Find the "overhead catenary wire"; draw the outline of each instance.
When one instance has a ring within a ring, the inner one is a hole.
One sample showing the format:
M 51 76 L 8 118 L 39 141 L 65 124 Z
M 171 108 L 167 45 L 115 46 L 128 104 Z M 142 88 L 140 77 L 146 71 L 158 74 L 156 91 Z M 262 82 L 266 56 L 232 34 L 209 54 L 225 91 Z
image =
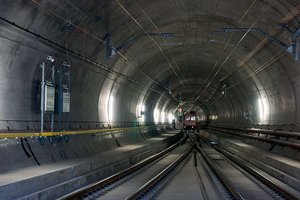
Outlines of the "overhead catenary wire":
M 136 0 L 134 0 L 134 1 L 139 8 L 146 17 L 159 33 L 159 34 L 163 34 L 162 33 L 158 27 L 149 16 L 146 12 L 140 5 Z M 171 57 L 176 67 L 179 72 L 179 73 L 184 81 L 187 85 L 188 90 L 191 94 L 191 91 L 189 87 L 189 85 L 186 79 L 183 75 L 183 74 L 176 61 L 173 55 L 171 54 L 173 53 L 169 53 L 169 54 Z M 165 45 L 168 43 L 166 41 L 163 37 L 162 39 Z
M 251 59 L 253 55 L 263 48 L 265 44 L 267 44 L 268 39 L 266 38 L 265 38 L 246 56 L 245 57 L 236 67 L 236 69 L 232 72 L 231 72 L 219 80 L 219 82 L 221 82 L 227 79 L 236 73 L 240 68 L 241 67 L 250 59 Z M 296 5 L 298 6 L 293 5 L 296 6 L 284 17 L 280 20 L 280 23 L 287 23 L 293 19 L 300 11 L 300 4 Z M 272 35 L 274 35 L 278 34 L 278 29 L 277 31 L 273 31 Z
M 78 26 L 72 22 L 66 19 L 54 12 L 45 7 L 35 0 L 31 0 L 32 2 L 36 4 L 44 10 L 63 21 L 68 23 L 72 26 L 78 30 L 83 32 L 85 33 L 94 39 L 95 39 L 103 43 L 105 43 L 105 41 L 98 37 L 92 34 L 83 28 Z M 115 52 L 120 55 L 123 59 L 127 61 L 127 59 L 123 54 L 118 51 Z
M 258 20 L 257 18 L 255 21 L 250 27 L 243 35 L 234 47 L 232 48 L 227 56 L 222 63 L 218 69 L 214 74 L 210 81 L 208 83 L 205 88 L 202 92 L 196 99 L 197 101 L 198 97 L 199 97 L 204 93 L 211 84 L 212 82 L 218 74 L 224 65 L 230 57 L 231 55 L 239 45 L 242 41 L 244 39 L 254 26 Z
M 107 42 L 102 39 L 92 34 L 85 29 L 83 28 L 79 25 L 77 25 L 63 17 L 59 15 L 53 11 L 49 9 L 45 6 L 41 5 L 40 3 L 35 0 L 31 0 L 32 2 L 36 4 L 41 8 L 50 14 L 65 22 L 68 22 L 69 25 L 82 32 L 85 34 L 84 40 L 84 44 L 85 46 L 86 35 L 87 35 L 105 44 Z M 168 94 L 169 92 L 169 88 L 167 88 L 159 83 L 148 75 L 143 72 L 139 69 L 137 67 L 137 71 L 139 72 L 148 79 L 150 80 L 160 88 L 167 91 L 165 92 Z M 117 50 L 118 49 L 113 48 L 116 53 L 122 57 L 125 61 L 129 61 L 127 57 Z M 139 65 L 137 61 L 131 56 L 130 58 Z M 68 52 L 66 52 L 67 58 L 68 60 Z M 69 41 L 66 41 L 66 45 L 67 43 Z M 74 6 L 73 3 L 72 6 Z M 77 10 L 79 9 L 77 8 L 76 8 Z
M 229 90 L 230 90 L 238 86 L 244 82 L 252 78 L 270 66 L 275 62 L 281 58 L 288 53 L 282 50 L 278 52 L 272 57 L 264 63 L 257 68 L 257 69 L 253 71 L 249 74 L 245 78 L 233 85 L 232 85 L 226 89 Z M 212 105 L 214 104 L 219 100 L 220 100 L 222 96 L 219 96 L 221 97 L 217 98 L 211 103 L 208 105 Z M 205 103 L 209 101 L 211 101 L 213 95 L 205 101 Z M 269 88 L 265 88 L 261 90 L 265 90 Z M 256 91 L 258 92 L 262 91 L 260 90 Z
M 202 95 L 208 89 L 212 82 L 218 74 L 222 68 L 229 58 L 236 48 L 242 41 L 251 30 L 254 26 L 256 23 L 258 19 L 255 20 L 255 21 L 250 27 L 243 35 L 240 39 L 230 51 L 226 58 L 224 60 L 221 64 L 218 69 L 214 74 L 213 76 L 204 89 L 200 94 L 194 101 L 190 109 L 188 110 L 190 110 Z M 206 99 L 204 103 L 201 103 L 201 105 L 205 104 L 206 102 L 210 100 L 211 96 L 210 98 Z M 217 66 L 219 59 L 218 59 L 215 65 L 213 66 Z
M 141 29 L 153 42 L 158 48 L 165 58 L 168 64 L 174 73 L 178 80 L 179 80 L 183 87 L 187 89 L 187 88 L 183 82 L 180 78 L 178 74 L 175 70 L 174 68 L 167 57 L 165 53 L 161 47 L 153 38 L 144 28 L 129 12 L 118 0 L 115 1 L 118 3 L 118 4 L 131 19 L 138 25 Z
M 231 89 L 239 85 L 245 81 L 250 79 L 257 75 L 259 73 L 267 68 L 272 64 L 281 58 L 288 53 L 283 50 L 282 50 L 278 52 L 272 57 L 260 66 L 255 70 L 250 73 L 247 77 L 235 84 L 227 88 L 230 89 Z
M 242 37 L 239 41 L 230 51 L 228 55 L 222 63 L 219 68 L 215 73 L 202 92 L 195 98 L 194 102 L 189 109 L 189 110 L 193 108 L 194 105 L 202 95 L 208 88 L 212 82 L 218 74 L 231 55 L 236 48 L 241 42 L 249 32 L 253 26 L 257 23 L 258 19 L 258 17 L 247 31 Z M 215 64 L 211 73 L 209 74 L 212 74 L 215 68 L 218 64 L 225 51 L 226 50 L 229 43 L 231 39 L 233 34 L 231 34 L 230 37 L 227 42 L 221 54 L 217 60 Z M 248 8 L 244 13 L 243 15 L 240 19 L 238 23 L 241 23 L 242 21 L 249 12 L 257 0 L 254 0 Z M 204 104 L 203 102 L 202 105 Z
M 225 59 L 222 63 L 219 68 L 215 73 L 211 80 L 210 81 L 207 85 L 204 91 L 206 90 L 215 78 L 222 68 L 229 58 L 236 48 L 242 41 L 251 30 L 254 26 L 256 24 L 257 20 L 256 20 L 245 33 L 240 39 L 237 44 L 233 47 Z
M 80 54 L 79 53 L 65 47 L 49 39 L 44 37 L 37 33 L 33 32 L 28 29 L 24 28 L 23 27 L 0 16 L 0 20 L 6 23 L 11 25 L 16 28 L 25 32 L 40 39 L 40 43 L 41 42 L 55 49 L 62 52 L 66 52 L 74 58 L 85 62 L 98 67 L 108 72 L 116 75 L 131 82 L 143 87 L 148 88 L 148 89 L 156 92 L 167 98 L 165 94 L 160 91 L 150 87 L 133 79 L 102 64 L 94 60 L 88 58 Z

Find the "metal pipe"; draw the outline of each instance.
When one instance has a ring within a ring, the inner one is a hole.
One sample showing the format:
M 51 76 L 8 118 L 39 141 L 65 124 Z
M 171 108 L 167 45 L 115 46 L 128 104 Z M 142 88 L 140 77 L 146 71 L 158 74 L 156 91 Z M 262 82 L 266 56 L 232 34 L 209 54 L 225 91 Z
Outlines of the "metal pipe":
M 44 129 L 44 119 L 45 103 L 45 63 L 43 62 L 40 66 L 42 69 L 42 75 L 41 92 L 41 117 L 40 132 L 43 133 Z
M 298 150 L 300 150 L 300 145 L 299 143 L 295 143 L 281 140 L 268 138 L 257 136 L 245 134 L 232 132 L 226 131 L 219 128 L 215 128 L 207 127 L 211 130 L 217 131 L 221 133 L 227 134 L 234 135 L 245 138 L 253 139 L 268 143 L 275 144 L 283 146 L 285 146 Z
M 63 102 L 63 90 L 62 86 L 63 82 L 62 84 L 63 74 L 63 69 L 59 70 L 58 69 L 58 74 L 59 78 L 58 83 L 58 131 L 61 131 L 62 127 L 62 118 L 63 104 L 62 106 Z
M 55 66 L 53 66 L 51 70 L 52 70 L 52 81 L 51 79 L 54 88 L 55 90 Z M 55 111 L 51 112 L 51 132 L 55 131 L 54 130 L 54 112 Z
M 255 133 L 259 133 L 268 134 L 276 136 L 290 137 L 294 137 L 295 138 L 300 137 L 300 133 L 296 132 L 284 131 L 278 131 L 274 130 L 260 129 L 253 128 L 249 129 L 231 128 L 227 127 L 214 126 L 210 126 L 207 128 L 213 128 L 224 129 L 228 130 L 244 132 Z
M 67 77 L 68 91 L 70 94 L 70 105 L 71 103 L 71 79 L 70 74 L 71 76 L 70 71 L 70 69 L 69 69 L 67 73 Z M 70 111 L 66 114 L 67 116 L 66 122 L 67 121 L 65 125 L 65 130 L 68 130 L 69 126 L 70 116 L 71 108 L 71 104 L 70 107 Z M 70 68 L 70 64 L 69 67 Z

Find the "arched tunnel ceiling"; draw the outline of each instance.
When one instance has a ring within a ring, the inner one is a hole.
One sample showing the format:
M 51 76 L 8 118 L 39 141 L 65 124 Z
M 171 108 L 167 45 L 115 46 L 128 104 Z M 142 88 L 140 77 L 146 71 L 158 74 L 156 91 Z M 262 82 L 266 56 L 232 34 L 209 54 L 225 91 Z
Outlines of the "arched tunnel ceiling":
M 177 105 L 176 99 L 179 93 L 189 106 L 194 104 L 195 108 L 206 107 L 211 113 L 234 119 L 245 112 L 256 113 L 255 106 L 257 97 L 268 99 L 270 110 L 280 105 L 281 111 L 270 111 L 275 116 L 279 113 L 291 113 L 297 104 L 294 84 L 291 80 L 299 74 L 298 65 L 291 54 L 283 47 L 272 41 L 273 37 L 287 44 L 292 44 L 291 33 L 283 28 L 279 28 L 279 24 L 286 24 L 292 33 L 299 29 L 299 1 L 293 0 L 283 1 L 261 0 L 197 0 L 131 1 L 118 0 L 96 1 L 92 0 L 86 1 L 37 0 L 14 2 L 5 0 L 0 10 L 2 17 L 53 41 L 124 75 L 132 80 L 127 79 L 117 74 L 113 74 L 93 68 L 90 64 L 72 61 L 86 70 L 83 74 L 81 69 L 75 69 L 73 74 L 76 80 L 75 86 L 82 89 L 76 93 L 82 96 L 82 101 L 89 101 L 88 92 L 93 100 L 92 107 L 97 102 L 100 94 L 99 113 L 108 111 L 100 105 L 106 101 L 105 96 L 101 101 L 101 95 L 109 95 L 116 92 L 125 101 L 133 101 L 132 105 L 141 102 L 151 103 L 150 109 L 154 109 L 158 103 L 160 108 L 170 110 L 174 109 Z M 105 59 L 105 44 L 109 36 L 108 49 L 116 50 L 109 59 Z M 221 29 L 228 28 L 246 28 L 245 32 L 225 32 Z M 82 102 L 75 106 L 92 114 L 93 107 L 83 108 Z M 72 59 L 64 52 L 56 53 L 62 59 Z M 252 30 L 257 28 L 271 35 L 271 38 Z M 223 85 L 226 85 L 226 95 L 221 94 Z M 95 73 L 102 74 L 103 80 L 96 77 Z M 290 98 L 277 98 L 276 95 L 287 96 Z M 294 114 L 291 120 L 296 120 L 298 115 Z M 134 112 L 132 108 L 128 108 L 126 112 Z M 276 116 L 273 121 L 280 119 Z M 272 121 L 272 117 L 267 120 Z
M 124 50 L 120 50 L 126 55 L 133 56 L 141 70 L 163 86 L 169 88 L 174 96 L 181 92 L 183 99 L 188 99 L 192 102 L 201 94 L 204 98 L 201 103 L 207 99 L 211 99 L 222 85 L 227 82 L 233 86 L 262 67 L 277 53 L 284 50 L 281 46 L 265 42 L 266 38 L 255 32 L 222 32 L 222 28 L 229 27 L 238 27 L 257 28 L 273 34 L 280 39 L 290 43 L 289 33 L 277 29 L 278 23 L 285 22 L 294 6 L 292 2 L 283 4 L 264 1 L 212 1 L 208 2 L 200 1 L 166 1 L 158 3 L 154 1 L 132 2 L 123 2 L 119 1 L 115 3 L 122 8 L 124 18 L 129 18 L 128 27 L 139 28 L 138 32 L 148 34 L 155 32 L 162 32 L 173 33 L 173 37 L 158 37 L 146 35 Z M 142 82 L 148 79 L 137 73 L 135 78 Z M 236 73 L 245 69 L 246 73 Z M 190 78 L 197 74 L 197 78 Z M 287 55 L 288 59 L 292 56 Z

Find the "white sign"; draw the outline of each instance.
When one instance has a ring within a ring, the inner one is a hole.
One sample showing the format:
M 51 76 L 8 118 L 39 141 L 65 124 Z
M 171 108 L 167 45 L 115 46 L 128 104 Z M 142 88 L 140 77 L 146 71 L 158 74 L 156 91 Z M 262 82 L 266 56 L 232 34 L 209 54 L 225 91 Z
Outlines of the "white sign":
M 45 88 L 45 111 L 49 111 L 54 112 L 55 98 L 55 88 L 52 86 L 50 86 L 46 85 Z
M 70 93 L 68 92 L 63 92 L 63 112 L 68 113 L 66 112 L 70 112 Z

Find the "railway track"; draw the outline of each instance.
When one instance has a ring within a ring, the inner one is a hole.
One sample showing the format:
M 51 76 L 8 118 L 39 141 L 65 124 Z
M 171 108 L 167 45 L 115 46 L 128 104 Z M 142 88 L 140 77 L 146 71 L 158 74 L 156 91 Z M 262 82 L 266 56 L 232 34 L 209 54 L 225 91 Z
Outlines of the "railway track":
M 183 144 L 188 137 L 182 138 L 182 140 L 163 151 L 150 157 L 139 163 L 127 169 L 105 179 L 81 189 L 66 195 L 59 199 L 133 199 L 133 194 L 137 195 L 137 191 L 140 191 L 144 184 L 152 180 L 154 177 L 162 172 L 164 174 L 170 171 L 184 159 L 189 153 L 192 149 L 193 145 L 190 143 Z
M 63 197 L 62 199 L 125 199 L 129 200 L 140 199 L 240 199 L 300 199 L 288 191 L 269 180 L 265 177 L 249 167 L 244 163 L 236 158 L 230 158 L 228 154 L 221 149 L 214 148 L 210 143 L 203 142 L 204 138 L 199 139 L 195 133 L 191 134 L 187 133 L 185 138 L 170 147 L 164 151 L 147 159 L 142 162 L 135 165 L 130 168 L 87 187 L 74 192 Z
M 196 142 L 196 146 L 199 151 L 204 158 L 207 159 L 211 166 L 216 169 L 215 173 L 219 173 L 218 175 L 223 181 L 227 189 L 231 195 L 235 199 L 300 199 L 300 197 L 293 194 L 283 187 L 277 184 L 269 178 L 265 176 L 260 173 L 255 169 L 251 167 L 246 163 L 214 145 L 210 145 L 209 141 L 206 143 L 202 143 L 201 142 L 202 146 L 200 146 L 200 142 Z M 193 141 L 196 141 L 196 138 L 190 135 Z M 201 140 L 205 140 L 205 138 L 201 138 Z
M 211 169 L 202 157 L 198 154 L 194 154 L 190 155 L 186 162 L 174 172 L 176 175 L 168 179 L 171 179 L 165 187 L 153 199 L 161 200 L 172 199 L 201 199 L 205 200 L 212 199 L 232 199 L 230 195 L 218 178 Z

